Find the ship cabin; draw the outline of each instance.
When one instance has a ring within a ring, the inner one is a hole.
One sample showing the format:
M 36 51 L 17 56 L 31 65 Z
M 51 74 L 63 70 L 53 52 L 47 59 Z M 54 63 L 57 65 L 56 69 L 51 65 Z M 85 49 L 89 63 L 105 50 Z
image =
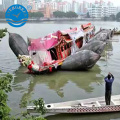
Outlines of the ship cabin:
M 71 55 L 71 48 L 73 44 L 73 40 L 72 40 L 70 35 L 68 34 L 70 33 L 62 34 L 61 32 L 61 36 L 59 41 L 58 44 L 53 47 L 48 49 L 48 51 L 50 51 L 51 56 L 52 60 L 63 60 L 70 55 Z M 85 36 L 79 36 L 79 38 L 75 39 L 75 43 L 78 48 L 81 48 L 83 45 L 83 37 Z

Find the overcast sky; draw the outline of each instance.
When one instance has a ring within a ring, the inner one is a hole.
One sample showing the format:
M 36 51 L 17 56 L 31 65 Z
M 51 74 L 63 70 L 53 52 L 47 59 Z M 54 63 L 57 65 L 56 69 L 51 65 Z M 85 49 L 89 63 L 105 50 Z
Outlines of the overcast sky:
M 105 2 L 112 1 L 110 2 L 114 3 L 115 6 L 120 6 L 120 0 L 104 0 Z M 84 1 L 90 2 L 94 2 L 96 0 L 86 0 Z M 81 2 L 84 0 L 75 0 Z M 65 1 L 73 1 L 71 0 L 62 0 Z M 2 0 L 0 0 L 0 4 L 2 4 Z M 100 0 L 98 0 L 98 1 L 99 1 Z
M 2 4 L 2 0 L 0 0 L 0 4 Z

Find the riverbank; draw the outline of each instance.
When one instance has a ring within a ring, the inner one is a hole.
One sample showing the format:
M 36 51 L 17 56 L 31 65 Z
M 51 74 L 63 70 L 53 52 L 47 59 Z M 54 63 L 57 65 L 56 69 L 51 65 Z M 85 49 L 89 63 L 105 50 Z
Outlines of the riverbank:
M 32 23 L 36 23 L 37 21 L 37 23 L 42 22 L 48 21 L 46 22 L 53 21 L 103 21 L 103 22 L 105 21 L 101 19 L 89 18 L 40 18 L 42 19 L 34 18 L 30 19 L 32 18 L 28 19 L 28 22 Z M 6 19 L 0 19 L 0 22 L 3 23 L 7 23 Z M 111 22 L 115 22 L 117 21 L 113 21 Z

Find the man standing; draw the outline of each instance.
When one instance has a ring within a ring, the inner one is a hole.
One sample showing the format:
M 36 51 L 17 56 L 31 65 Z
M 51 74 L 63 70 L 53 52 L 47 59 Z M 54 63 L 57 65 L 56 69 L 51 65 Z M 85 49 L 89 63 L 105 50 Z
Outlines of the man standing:
M 105 97 L 106 105 L 110 105 L 111 97 L 112 88 L 112 84 L 114 80 L 114 76 L 109 72 L 109 73 L 104 79 L 106 83 L 105 86 Z
M 89 39 L 89 34 L 87 32 L 85 42 L 88 43 Z

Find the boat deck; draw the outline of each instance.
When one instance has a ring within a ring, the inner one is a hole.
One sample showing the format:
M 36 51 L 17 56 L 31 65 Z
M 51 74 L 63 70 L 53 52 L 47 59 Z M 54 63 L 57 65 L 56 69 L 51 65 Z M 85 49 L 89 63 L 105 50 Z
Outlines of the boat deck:
M 45 106 L 47 110 L 48 113 L 91 113 L 106 112 L 114 112 L 118 111 L 116 112 L 120 111 L 120 95 L 114 95 L 116 96 L 112 96 L 111 99 L 111 103 L 110 105 L 106 105 L 105 101 L 105 97 L 92 98 L 88 99 L 80 100 L 70 101 L 58 103 L 45 104 Z M 35 110 L 35 106 L 28 106 L 27 109 L 28 110 L 33 112 Z
M 67 107 L 65 108 L 70 107 L 77 107 L 75 106 L 80 107 L 94 107 L 92 106 L 97 107 L 102 106 L 106 106 L 105 99 L 105 97 L 99 97 L 97 98 L 92 98 L 81 100 L 70 101 L 58 103 L 45 104 L 47 105 L 44 106 L 48 107 L 46 106 L 51 105 L 51 107 L 56 108 L 60 108 L 65 107 L 63 108 Z M 120 105 L 120 95 L 114 95 L 116 96 L 112 96 L 111 99 L 111 105 Z

